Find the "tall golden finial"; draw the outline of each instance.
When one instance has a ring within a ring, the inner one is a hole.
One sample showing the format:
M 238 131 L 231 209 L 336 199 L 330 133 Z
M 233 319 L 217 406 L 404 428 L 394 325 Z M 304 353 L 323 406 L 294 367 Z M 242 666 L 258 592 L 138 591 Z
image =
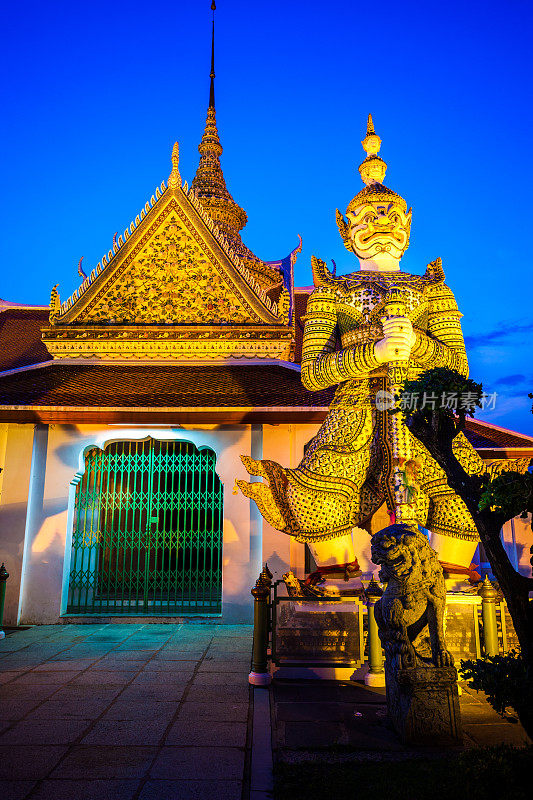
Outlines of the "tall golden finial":
M 215 0 L 212 0 L 211 7 L 212 13 L 212 39 L 211 62 L 210 80 L 210 84 L 209 107 L 215 108 L 214 78 L 215 80 L 214 59 L 214 49 L 215 27 L 215 15 L 216 5 Z
M 192 182 L 191 187 L 205 210 L 216 223 L 221 231 L 236 250 L 243 247 L 238 232 L 246 225 L 247 217 L 245 212 L 233 199 L 226 186 L 220 162 L 220 157 L 223 151 L 217 130 L 214 93 L 214 14 L 216 7 L 215 0 L 212 0 L 211 7 L 213 11 L 210 86 L 209 104 L 204 132 L 198 148 L 201 157 L 198 168 Z
M 367 186 L 371 184 L 377 183 L 381 184 L 384 179 L 387 167 L 386 163 L 382 160 L 378 154 L 381 146 L 381 139 L 375 132 L 371 113 L 368 114 L 367 127 L 366 135 L 361 144 L 368 155 L 359 167 L 359 171 L 363 181 Z
M 168 184 L 170 188 L 176 188 L 181 185 L 181 178 L 179 170 L 179 145 L 177 141 L 173 145 L 171 160 L 172 160 L 172 170 L 168 180 Z

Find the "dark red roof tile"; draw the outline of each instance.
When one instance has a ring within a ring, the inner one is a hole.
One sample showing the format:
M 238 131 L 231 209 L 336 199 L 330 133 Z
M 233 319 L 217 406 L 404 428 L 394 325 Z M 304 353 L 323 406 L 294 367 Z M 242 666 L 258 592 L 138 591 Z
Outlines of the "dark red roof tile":
M 509 431 L 478 420 L 466 420 L 466 429 L 465 434 L 469 440 L 476 449 L 485 448 L 521 448 L 528 447 L 533 448 L 533 437 Z
M 51 360 L 50 354 L 41 339 L 41 328 L 48 324 L 49 313 L 47 309 L 8 309 L 0 313 L 0 371 L 8 370 Z
M 129 365 L 67 365 L 57 362 L 48 367 L 32 369 L 4 377 L 0 383 L 0 405 L 132 407 L 328 407 L 334 394 L 333 389 L 316 392 L 307 391 L 301 383 L 299 371 L 275 365 L 218 366 L 149 365 L 145 364 Z

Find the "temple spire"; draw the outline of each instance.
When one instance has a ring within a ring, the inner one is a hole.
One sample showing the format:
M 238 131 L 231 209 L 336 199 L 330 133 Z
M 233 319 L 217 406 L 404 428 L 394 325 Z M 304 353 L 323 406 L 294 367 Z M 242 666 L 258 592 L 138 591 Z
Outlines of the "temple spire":
M 206 122 L 204 132 L 198 148 L 200 155 L 200 162 L 191 186 L 201 204 L 236 250 L 240 250 L 243 246 L 238 232 L 246 225 L 247 217 L 245 212 L 233 199 L 227 188 L 220 163 L 220 159 L 223 149 L 219 138 L 216 121 L 214 90 L 214 24 L 215 0 L 212 0 L 211 7 L 213 12 L 212 31 L 212 42 L 209 103 Z
M 215 28 L 215 15 L 216 5 L 215 0 L 212 0 L 211 7 L 212 13 L 212 38 L 211 61 L 210 82 L 210 86 L 209 105 L 210 109 L 215 107 L 215 102 L 214 81 L 215 77 L 214 60 L 214 50 Z

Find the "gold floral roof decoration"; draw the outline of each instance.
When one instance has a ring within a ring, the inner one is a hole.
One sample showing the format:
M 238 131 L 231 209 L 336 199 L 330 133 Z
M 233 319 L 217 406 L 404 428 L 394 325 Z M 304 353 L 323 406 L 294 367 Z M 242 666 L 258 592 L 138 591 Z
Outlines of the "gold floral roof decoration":
M 169 177 L 168 182 L 169 187 L 175 189 L 181 186 L 181 176 L 179 170 L 179 145 L 177 141 L 176 141 L 173 146 L 172 154 L 171 158 L 172 164 L 172 170 Z

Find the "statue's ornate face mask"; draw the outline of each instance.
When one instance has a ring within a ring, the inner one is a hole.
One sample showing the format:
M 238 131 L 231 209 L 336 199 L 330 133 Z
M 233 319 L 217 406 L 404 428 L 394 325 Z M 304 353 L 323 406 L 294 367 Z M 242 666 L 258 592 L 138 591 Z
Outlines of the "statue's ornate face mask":
M 396 259 L 400 260 L 408 246 L 412 213 L 406 213 L 395 204 L 375 203 L 362 206 L 346 213 L 348 220 L 348 234 L 352 245 L 352 249 L 359 258 L 365 260 L 371 259 L 380 253 L 388 253 Z

